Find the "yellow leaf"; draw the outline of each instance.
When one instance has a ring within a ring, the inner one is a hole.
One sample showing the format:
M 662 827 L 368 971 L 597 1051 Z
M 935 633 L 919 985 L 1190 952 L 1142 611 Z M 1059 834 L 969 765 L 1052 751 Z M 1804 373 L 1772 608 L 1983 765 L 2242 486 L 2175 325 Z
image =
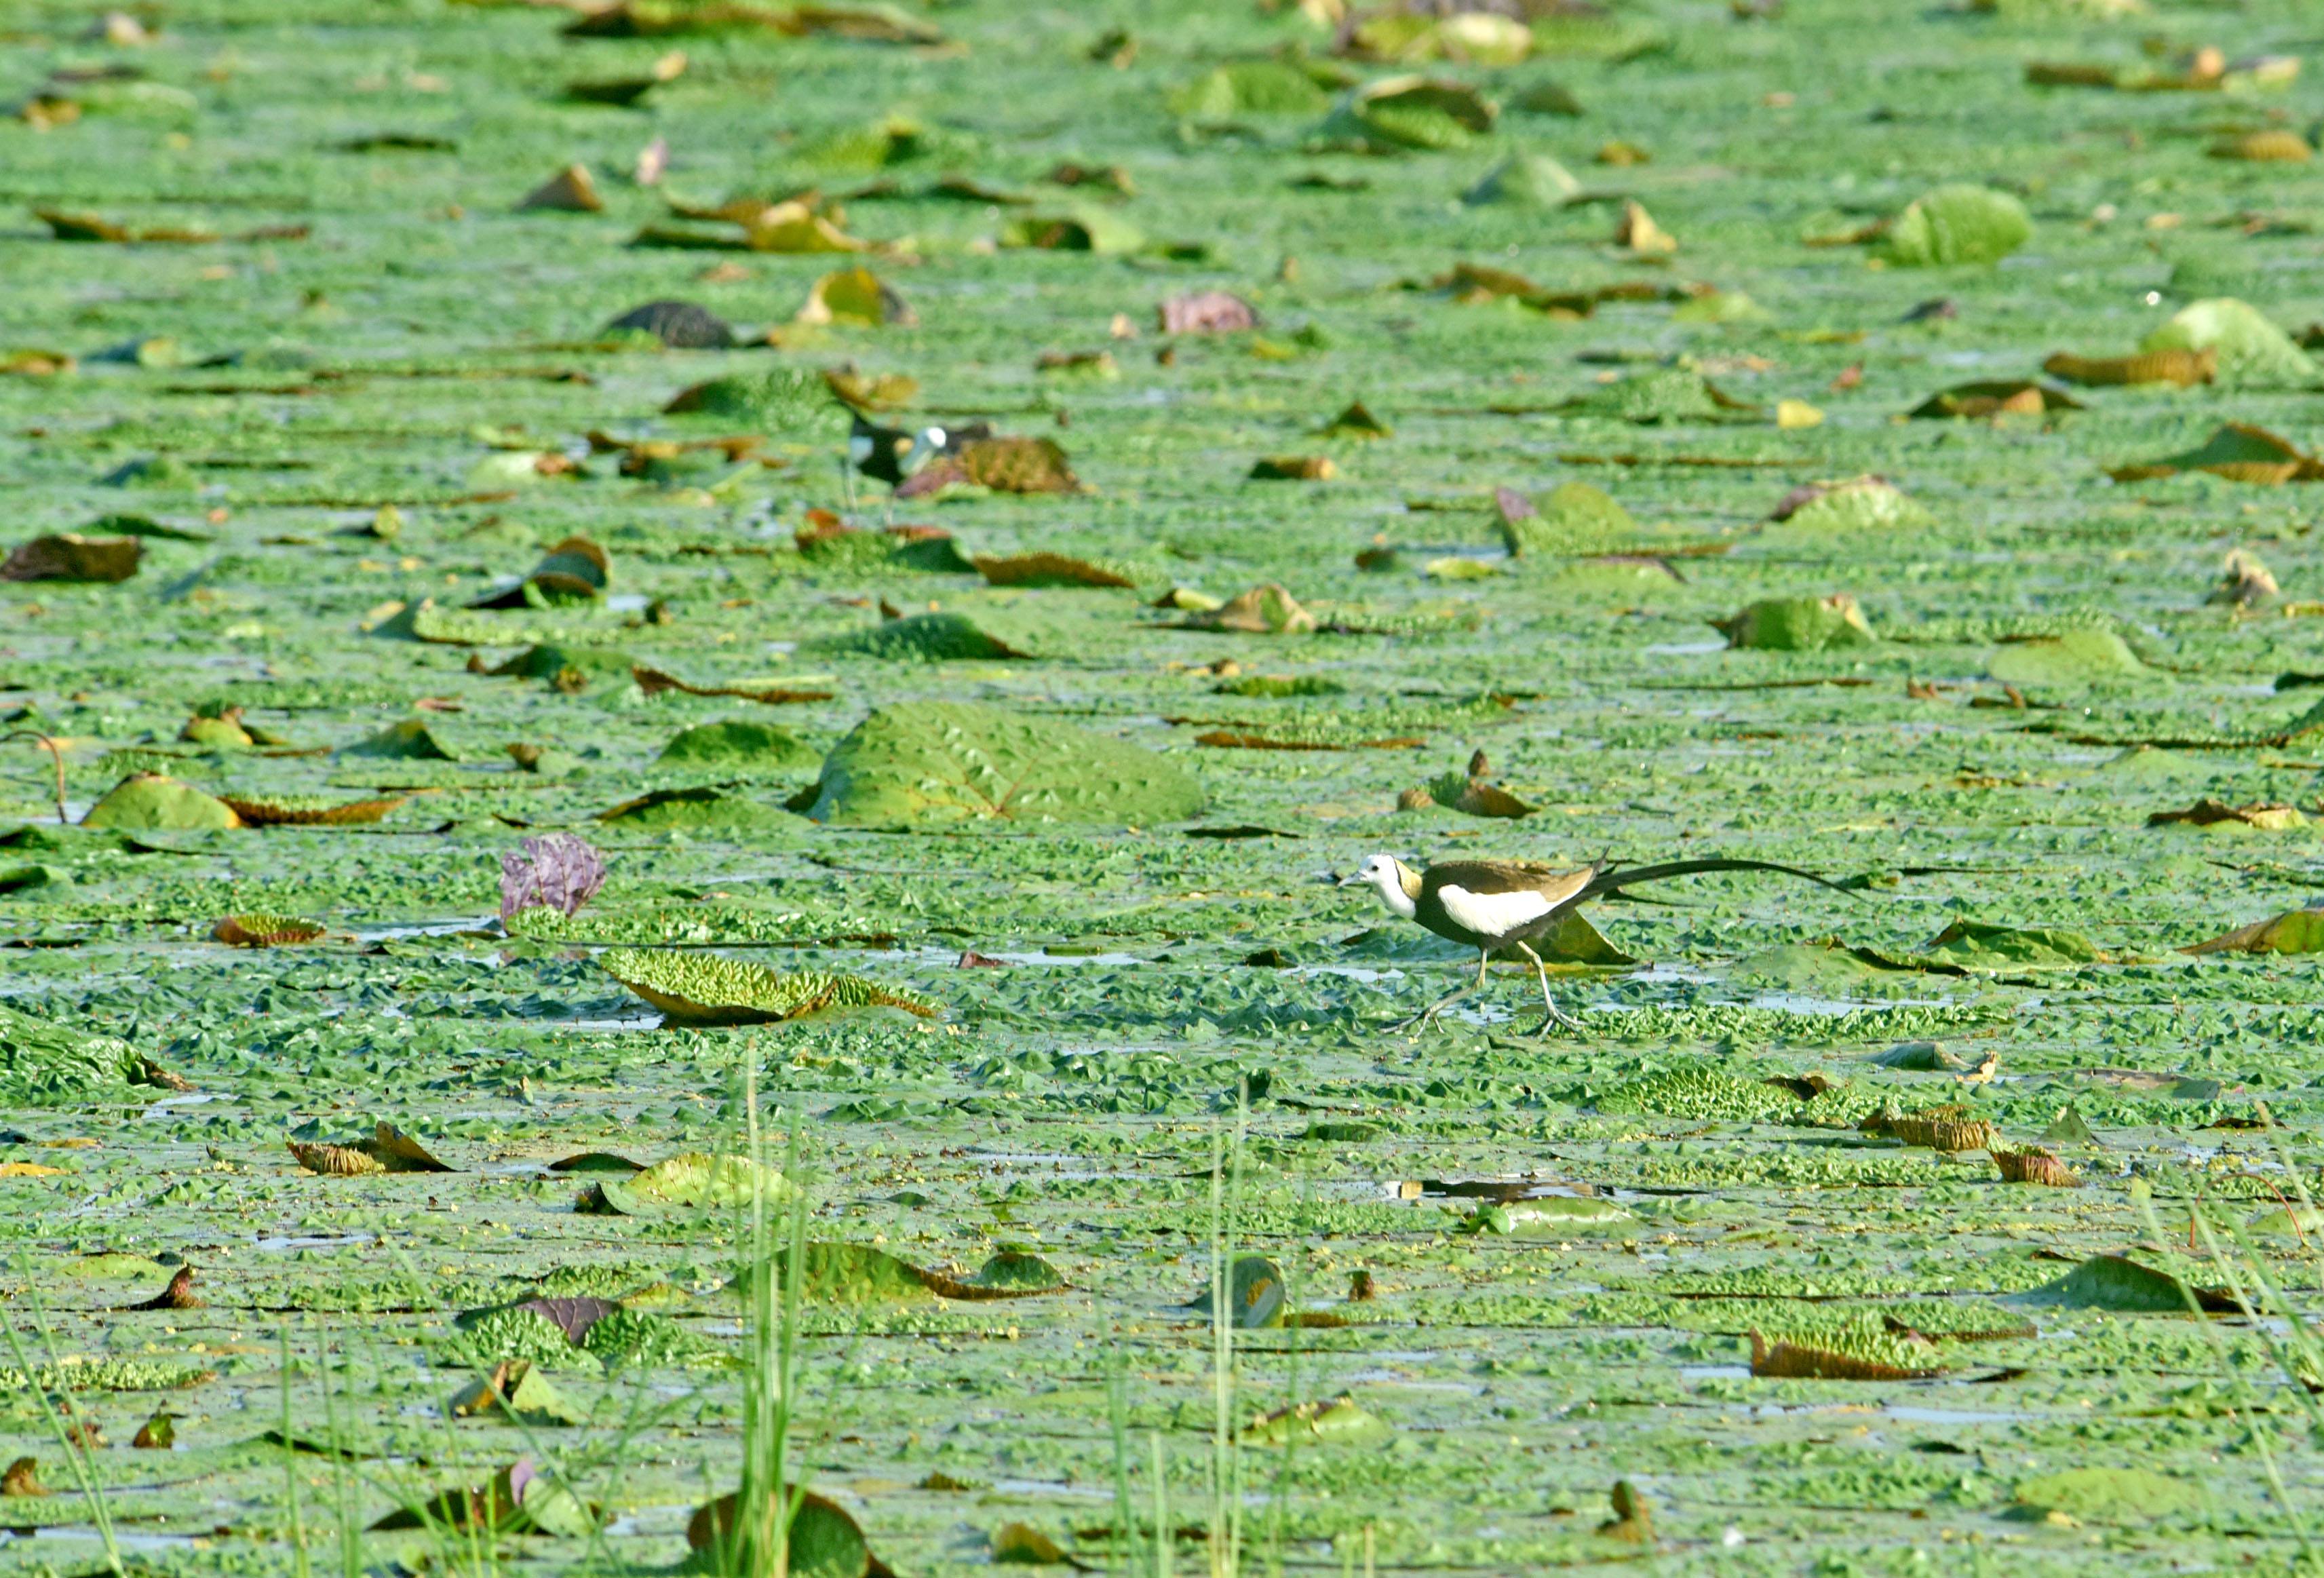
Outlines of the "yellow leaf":
M 1805 401 L 1794 399 L 1784 399 L 1778 401 L 1776 409 L 1777 426 L 1783 429 L 1806 429 L 1821 425 L 1825 413 Z

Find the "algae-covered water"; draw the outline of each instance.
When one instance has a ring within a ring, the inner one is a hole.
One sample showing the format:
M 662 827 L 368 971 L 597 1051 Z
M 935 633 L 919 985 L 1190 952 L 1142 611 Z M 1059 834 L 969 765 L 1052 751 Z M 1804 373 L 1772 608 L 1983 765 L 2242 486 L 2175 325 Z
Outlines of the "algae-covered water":
M 751 1144 L 804 1191 L 802 1363 L 788 1463 L 907 1578 L 1025 1560 L 1153 1573 L 1157 1517 L 1180 1570 L 1367 1571 L 2292 1572 L 2324 1528 L 2319 1440 L 2324 893 L 2324 563 L 2315 539 L 2324 281 L 2316 12 L 2292 0 L 1510 4 L 1341 14 L 1335 1 L 825 6 L 170 0 L 118 13 L 22 0 L 0 15 L 0 463 L 10 558 L 0 590 L 0 1564 L 23 1572 L 175 1571 L 669 1570 L 742 1461 Z M 1516 962 L 1427 1033 L 1397 1029 L 1475 963 L 1337 882 L 1376 850 L 1406 859 L 1763 860 L 1834 881 L 1728 872 L 1640 889 L 1556 936 L 1557 1029 Z M 844 397 L 904 438 L 941 425 L 954 445 L 899 491 L 849 470 Z M 1203 1294 L 1217 1254 L 1272 1262 L 1266 1297 L 1222 1364 Z

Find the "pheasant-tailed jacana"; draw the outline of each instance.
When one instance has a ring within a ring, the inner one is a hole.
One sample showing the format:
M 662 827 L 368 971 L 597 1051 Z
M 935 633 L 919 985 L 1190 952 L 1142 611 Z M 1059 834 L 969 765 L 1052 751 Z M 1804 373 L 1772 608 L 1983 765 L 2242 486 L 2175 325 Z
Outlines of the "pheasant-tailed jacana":
M 1847 892 L 1812 872 L 1770 863 L 1732 859 L 1690 860 L 1618 869 L 1603 861 L 1579 868 L 1559 869 L 1531 862 L 1461 861 L 1434 863 L 1417 872 L 1390 854 L 1376 853 L 1340 885 L 1370 885 L 1388 909 L 1441 937 L 1480 950 L 1478 979 L 1434 1003 L 1397 1029 L 1429 1026 L 1444 1009 L 1482 989 L 1487 964 L 1493 954 L 1511 947 L 1535 964 L 1546 1015 L 1534 1033 L 1544 1033 L 1553 1022 L 1579 1030 L 1581 1024 L 1558 1009 L 1552 999 L 1545 963 L 1530 945 L 1586 900 L 1637 885 L 1696 873 L 1733 871 L 1767 871 L 1798 877 Z

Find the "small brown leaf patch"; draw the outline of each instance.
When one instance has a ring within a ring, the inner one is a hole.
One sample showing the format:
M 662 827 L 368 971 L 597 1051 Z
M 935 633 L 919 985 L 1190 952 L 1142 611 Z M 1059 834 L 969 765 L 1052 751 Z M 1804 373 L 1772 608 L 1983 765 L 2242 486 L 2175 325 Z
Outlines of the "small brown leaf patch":
M 138 537 L 87 537 L 76 532 L 39 537 L 16 547 L 0 565 L 0 580 L 118 583 L 136 575 L 143 547 Z
M 2057 1187 L 2080 1187 L 2083 1181 L 2051 1150 L 2037 1146 L 2020 1149 L 1997 1149 L 1990 1152 L 2005 1182 Z
M 174 1415 L 157 1409 L 139 1429 L 131 1443 L 132 1448 L 144 1450 L 171 1450 L 174 1446 Z
M 1942 1367 L 1910 1368 L 1880 1363 L 1831 1349 L 1780 1340 L 1770 1344 L 1756 1327 L 1749 1332 L 1752 1352 L 1750 1372 L 1757 1378 L 1884 1381 L 1932 1379 L 1946 1373 Z
M 2203 445 L 2195 449 L 2152 462 L 2108 468 L 2108 475 L 2118 483 L 2170 477 L 2182 471 L 2199 470 L 2238 482 L 2264 485 L 2324 480 L 2324 464 L 2276 434 L 2250 424 L 2230 423 L 2220 426 Z
M 2166 383 L 2181 388 L 2215 382 L 2218 353 L 2214 346 L 2195 350 L 2175 348 L 2118 358 L 2089 358 L 2060 351 L 2043 363 L 2043 372 L 2067 383 L 2089 386 L 2129 386 Z
M 2144 825 L 2150 827 L 2178 824 L 2200 827 L 2233 823 L 2273 831 L 2301 825 L 2306 817 L 2293 807 L 2281 803 L 2257 802 L 2233 807 L 2215 798 L 2200 798 L 2185 810 L 2167 810 L 2149 814 Z
M 1977 419 L 2009 415 L 2034 415 L 2086 409 L 2063 392 L 2027 380 L 1975 381 L 1953 386 L 1934 394 L 1907 414 L 1915 419 Z
M 1008 557 L 975 555 L 972 562 L 989 585 L 1000 586 L 1074 586 L 1131 588 L 1137 582 L 1117 571 L 1084 559 L 1054 552 L 1046 551 Z
M 1875 1121 L 1880 1127 L 1909 1147 L 1924 1147 L 1950 1154 L 1976 1150 L 1990 1150 L 1995 1137 L 1989 1121 L 1967 1116 L 1966 1108 L 1942 1107 L 1909 1114 L 1891 1113 Z
M 1328 457 L 1278 456 L 1264 457 L 1254 464 L 1250 474 L 1251 480 L 1293 480 L 1319 481 L 1331 480 L 1338 475 L 1338 468 Z
M 195 1309 L 204 1307 L 204 1302 L 191 1291 L 196 1271 L 191 1266 L 181 1266 L 163 1290 L 151 1299 L 124 1307 L 127 1310 L 140 1311 Z
M 1160 331 L 1172 335 L 1214 334 L 1252 330 L 1259 326 L 1257 312 L 1245 301 L 1227 291 L 1207 291 L 1183 294 L 1167 299 L 1157 311 Z
M 732 697 L 772 705 L 824 701 L 834 698 L 835 692 L 755 686 L 696 686 L 661 670 L 645 666 L 634 666 L 632 670 L 632 678 L 643 694 L 650 697 L 671 690 L 701 697 Z
M 300 1164 L 310 1173 L 333 1177 L 365 1176 L 383 1173 L 388 1170 L 380 1161 L 359 1149 L 337 1145 L 289 1140 L 288 1149 Z
M 237 813 L 246 826 L 346 826 L 375 824 L 408 802 L 410 795 L 382 797 L 330 806 L 317 806 L 262 797 L 223 795 L 218 797 Z
M 324 937 L 327 928 L 318 923 L 292 918 L 259 914 L 249 914 L 224 917 L 213 926 L 212 939 L 232 946 L 257 947 L 304 944 Z
M 349 1145 L 292 1141 L 285 1142 L 291 1153 L 309 1171 L 326 1176 L 349 1177 L 384 1173 L 449 1173 L 456 1170 L 435 1158 L 414 1137 L 383 1120 L 375 1124 L 373 1138 Z
M 589 1329 L 599 1320 L 622 1307 L 618 1301 L 599 1297 L 543 1297 L 524 1301 L 514 1306 L 515 1309 L 532 1313 L 555 1324 L 573 1345 L 580 1345 Z
M 11 1462 L 4 1472 L 0 1472 L 0 1498 L 33 1498 L 48 1496 L 51 1492 L 40 1481 L 38 1460 L 31 1456 L 22 1456 Z

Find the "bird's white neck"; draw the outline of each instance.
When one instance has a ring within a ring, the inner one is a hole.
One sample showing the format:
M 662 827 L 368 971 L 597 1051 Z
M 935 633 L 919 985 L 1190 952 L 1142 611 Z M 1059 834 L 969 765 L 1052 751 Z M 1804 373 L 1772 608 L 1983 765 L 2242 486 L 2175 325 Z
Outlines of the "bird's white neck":
M 1416 900 L 1419 884 L 1415 875 L 1400 863 L 1395 863 L 1392 869 L 1375 877 L 1373 884 L 1384 906 L 1401 918 L 1412 920 L 1416 913 Z

